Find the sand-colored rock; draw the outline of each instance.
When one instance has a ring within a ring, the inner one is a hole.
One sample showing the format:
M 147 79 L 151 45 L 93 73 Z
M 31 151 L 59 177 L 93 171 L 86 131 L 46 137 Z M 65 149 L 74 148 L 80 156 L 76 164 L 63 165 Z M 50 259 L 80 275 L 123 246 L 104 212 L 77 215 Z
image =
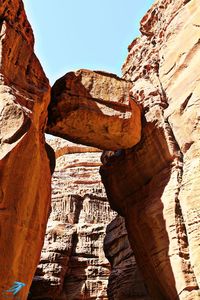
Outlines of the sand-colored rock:
M 130 82 L 122 79 L 113 74 L 98 71 L 81 70 L 74 72 L 70 72 L 58 80 L 57 80 L 52 89 L 52 96 L 49 108 L 49 117 L 48 121 L 47 132 L 60 137 L 65 138 L 73 142 L 89 145 L 103 149 L 109 150 L 124 149 L 129 148 L 136 144 L 140 139 L 141 133 L 141 115 L 139 106 L 130 98 L 129 93 L 131 86 Z
M 0 299 L 15 299 L 10 292 L 3 295 L 4 291 L 12 287 L 15 281 L 22 281 L 25 285 L 17 295 L 22 300 L 26 300 L 31 282 L 40 257 L 50 205 L 50 173 L 49 160 L 45 148 L 45 142 L 43 132 L 46 120 L 48 103 L 50 96 L 50 90 L 48 81 L 36 56 L 33 49 L 34 40 L 31 28 L 26 18 L 22 2 L 18 0 L 7 1 L 2 0 L 0 6 Z
M 100 158 L 101 154 L 100 150 L 73 144 L 58 138 L 50 140 L 49 142 L 55 150 L 57 158 L 56 168 L 52 180 L 52 211 L 48 223 L 44 246 L 42 252 L 40 262 L 31 289 L 31 293 L 29 299 L 47 299 L 58 300 L 65 299 L 70 300 L 95 299 L 104 300 L 108 299 L 107 294 L 107 289 L 108 279 L 110 272 L 110 265 L 103 252 L 103 242 L 106 232 L 106 226 L 117 215 L 110 208 L 99 173 L 99 168 L 101 164 Z
M 199 67 L 200 51 L 199 43 L 200 25 L 200 10 L 199 1 L 195 0 L 187 1 L 171 1 L 161 0 L 156 2 L 146 15 L 141 22 L 141 28 L 142 36 L 134 41 L 129 47 L 129 55 L 123 67 L 124 78 L 133 82 L 132 95 L 144 106 L 143 128 L 141 142 L 130 150 L 121 151 L 120 156 L 113 152 L 103 154 L 104 167 L 102 167 L 101 172 L 111 206 L 125 217 L 129 239 L 141 271 L 145 279 L 149 292 L 154 300 L 168 299 L 195 300 L 200 299 L 200 234 L 199 230 L 200 218 L 199 186 L 200 182 L 200 144 L 199 140 L 200 128 L 199 124 L 200 88 L 200 71 Z
M 56 82 L 52 90 L 52 100 L 49 109 L 48 132 L 81 143 L 107 150 L 102 156 L 101 174 L 112 208 L 124 216 L 132 252 L 125 247 L 127 240 L 123 240 L 124 250 L 118 239 L 110 240 L 113 252 L 107 247 L 107 255 L 111 260 L 113 268 L 109 286 L 109 298 L 118 299 L 127 291 L 126 297 L 133 296 L 138 277 L 131 273 L 134 279 L 132 289 L 123 274 L 124 289 L 113 278 L 120 269 L 119 256 L 126 264 L 124 254 L 129 251 L 132 263 L 134 254 L 152 300 L 200 300 L 200 235 L 199 230 L 200 216 L 199 187 L 200 175 L 199 108 L 200 104 L 199 33 L 200 8 L 198 0 L 157 0 L 141 22 L 141 38 L 136 39 L 129 47 L 129 55 L 123 67 L 123 79 L 104 72 L 83 70 L 68 73 Z M 0 204 L 0 299 L 7 298 L 2 293 L 11 287 L 14 281 L 20 281 L 26 284 L 18 294 L 21 300 L 26 300 L 33 274 L 40 256 L 50 204 L 50 172 L 54 167 L 52 150 L 45 143 L 43 133 L 46 121 L 46 112 L 49 99 L 49 84 L 33 50 L 34 38 L 20 0 L 2 0 L 0 7 Z M 43 297 L 62 299 L 107 299 L 106 290 L 109 267 L 101 248 L 105 234 L 105 223 L 110 221 L 110 210 L 97 173 L 92 173 L 99 165 L 95 158 L 100 154 L 88 146 L 87 151 L 92 157 L 92 162 L 82 161 L 76 146 L 67 147 L 63 146 L 56 155 L 65 169 L 54 175 L 53 196 L 53 211 L 50 219 L 41 261 L 34 283 L 40 294 L 34 295 L 34 289 L 30 297 Z M 144 107 L 142 136 L 140 142 L 141 126 L 140 109 L 132 98 Z M 143 300 L 146 296 L 143 281 L 139 279 Z M 66 156 L 75 155 L 74 162 L 65 162 Z M 120 274 L 131 272 L 125 268 Z M 82 159 L 86 153 L 81 150 Z M 57 178 L 63 179 L 58 185 Z M 119 249 L 117 256 L 115 249 Z

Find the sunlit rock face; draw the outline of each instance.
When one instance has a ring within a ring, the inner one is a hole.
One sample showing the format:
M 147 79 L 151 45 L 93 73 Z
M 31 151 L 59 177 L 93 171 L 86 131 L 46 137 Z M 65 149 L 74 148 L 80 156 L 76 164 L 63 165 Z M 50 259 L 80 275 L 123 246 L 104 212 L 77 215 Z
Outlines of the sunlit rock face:
M 199 140 L 200 128 L 199 124 L 200 116 L 199 112 L 200 100 L 200 71 L 198 62 L 200 58 L 199 35 L 200 6 L 198 0 L 184 1 L 171 1 L 161 0 L 156 2 L 141 21 L 141 28 L 142 36 L 134 41 L 129 47 L 129 55 L 123 67 L 123 78 L 132 82 L 131 93 L 144 108 L 142 137 L 140 143 L 131 149 L 122 151 L 120 156 L 116 156 L 114 152 L 104 153 L 103 157 L 104 165 L 101 169 L 102 178 L 112 207 L 125 217 L 126 225 L 130 242 L 140 269 L 145 279 L 148 290 L 153 300 L 174 299 L 195 300 L 200 298 L 199 286 L 200 282 L 200 234 L 199 230 L 200 216 L 199 186 L 200 182 L 200 144 Z
M 25 284 L 18 294 L 21 299 L 26 299 L 33 276 L 38 263 L 43 243 L 47 220 L 50 208 L 50 171 L 49 160 L 46 151 L 43 131 L 46 122 L 47 108 L 50 98 L 50 89 L 48 81 L 38 60 L 33 51 L 34 41 L 31 27 L 26 18 L 22 1 L 18 0 L 7 1 L 1 0 L 0 7 L 0 299 L 14 299 L 14 294 L 4 292 L 11 288 L 16 280 Z
M 107 226 L 116 215 L 110 208 L 99 173 L 101 151 L 94 148 L 81 146 L 67 142 L 57 138 L 50 141 L 50 143 L 55 150 L 57 165 L 53 176 L 52 185 L 52 211 L 48 223 L 45 241 L 40 260 L 31 290 L 30 299 L 101 299 L 99 300 L 107 299 L 107 289 L 108 279 L 110 272 L 110 265 L 104 254 L 103 247 L 103 243 Z
M 198 0 L 157 0 L 141 22 L 141 37 L 136 39 L 129 47 L 129 54 L 123 68 L 123 79 L 105 72 L 82 70 L 68 73 L 56 82 L 52 89 L 47 132 L 87 145 L 86 148 L 54 140 L 50 143 L 55 147 L 58 165 L 53 178 L 52 195 L 52 210 L 47 229 L 42 255 L 31 290 L 30 299 L 72 299 L 77 299 L 152 300 L 200 300 L 200 235 L 199 231 L 200 213 L 199 190 L 200 173 L 199 110 L 200 103 L 199 34 L 200 7 Z M 33 51 L 34 38 L 20 0 L 2 0 L 0 7 L 0 216 L 0 299 L 4 297 L 2 293 L 12 287 L 14 281 L 25 283 L 18 295 L 21 300 L 27 299 L 29 288 L 41 253 L 47 220 L 50 210 L 50 173 L 54 168 L 54 152 L 44 141 L 44 131 L 50 94 L 49 83 Z M 106 196 L 98 173 L 100 152 L 92 146 L 106 150 L 102 156 L 101 176 L 107 192 Z M 104 245 L 105 252 L 112 266 L 107 295 L 106 291 L 110 266 L 103 253 L 103 242 L 106 232 L 106 225 L 110 223 Z M 121 217 L 111 221 L 115 216 L 107 201 L 107 196 L 113 209 L 124 217 L 128 237 Z M 141 134 L 141 109 L 137 104 L 143 105 L 142 128 Z M 16 298 L 6 294 L 11 299 Z
M 61 78 L 57 80 L 52 89 L 52 93 L 51 102 L 49 108 L 49 117 L 47 129 L 48 133 L 65 138 L 71 141 L 100 148 L 100 149 L 113 150 L 130 148 L 140 140 L 141 134 L 141 114 L 139 106 L 130 97 L 129 91 L 132 86 L 130 82 L 120 78 L 113 74 L 98 71 L 82 70 L 74 72 L 70 72 Z

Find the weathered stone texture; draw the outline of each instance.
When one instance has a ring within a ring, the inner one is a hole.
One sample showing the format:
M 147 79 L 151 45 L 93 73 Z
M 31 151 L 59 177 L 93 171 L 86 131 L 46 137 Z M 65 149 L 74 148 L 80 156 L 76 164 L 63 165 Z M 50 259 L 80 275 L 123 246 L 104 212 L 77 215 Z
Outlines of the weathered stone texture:
M 107 227 L 106 232 L 106 236 L 104 242 L 104 248 L 105 254 L 111 264 L 112 269 L 111 274 L 109 278 L 108 291 L 108 296 L 110 300 L 120 300 L 124 299 L 129 300 L 150 300 L 148 293 L 145 286 L 144 281 L 138 268 L 133 251 L 130 246 L 124 221 L 124 217 L 117 216 Z
M 30 299 L 74 299 L 107 299 L 107 285 L 110 272 L 110 266 L 103 252 L 103 242 L 107 224 L 117 215 L 110 208 L 99 173 L 99 168 L 101 164 L 100 159 L 101 152 L 98 149 L 75 145 L 60 139 L 54 139 L 50 141 L 57 157 L 57 165 L 53 176 L 52 187 L 52 210 L 48 224 L 45 240 L 40 262 L 32 286 Z
M 200 128 L 199 124 L 200 116 L 199 112 L 200 100 L 200 80 L 199 61 L 200 55 L 199 30 L 200 10 L 199 1 L 195 0 L 187 1 L 173 1 L 159 0 L 153 5 L 141 22 L 141 28 L 142 36 L 134 41 L 129 47 L 129 55 L 123 67 L 123 78 L 133 82 L 131 92 L 136 100 L 143 105 L 144 109 L 142 138 L 140 143 L 131 149 L 122 151 L 120 156 L 116 156 L 116 152 L 104 153 L 103 158 L 105 164 L 101 170 L 103 181 L 112 207 L 125 217 L 129 239 L 141 271 L 145 279 L 149 291 L 153 300 L 174 299 L 195 300 L 200 298 L 200 264 L 200 234 L 199 230 L 200 216 L 199 188 L 200 182 L 200 145 L 199 140 Z
M 47 79 L 33 49 L 34 40 L 31 28 L 26 18 L 22 1 L 18 0 L 7 1 L 1 0 L 0 7 L 0 254 L 0 299 L 8 298 L 13 299 L 12 294 L 2 293 L 13 286 L 14 281 L 20 281 L 26 284 L 17 295 L 23 300 L 26 299 L 32 279 L 38 263 L 43 243 L 47 220 L 50 207 L 50 173 L 49 160 L 46 153 L 44 136 L 43 132 L 46 120 L 48 103 L 50 98 L 50 87 Z
M 130 98 L 129 93 L 131 86 L 130 82 L 122 79 L 113 74 L 98 71 L 81 70 L 74 72 L 70 72 L 61 78 L 57 80 L 52 89 L 52 94 L 51 103 L 49 107 L 49 117 L 47 131 L 51 134 L 65 138 L 73 142 L 89 145 L 102 149 L 113 150 L 124 148 L 129 148 L 136 144 L 140 139 L 141 135 L 141 115 L 139 106 Z
M 52 100 L 49 110 L 48 132 L 78 142 L 110 151 L 103 152 L 101 174 L 112 208 L 124 216 L 133 253 L 129 247 L 126 233 L 116 219 L 108 229 L 104 248 L 113 268 L 108 289 L 110 299 L 148 299 L 147 293 L 155 300 L 200 300 L 200 234 L 199 230 L 200 216 L 199 188 L 200 180 L 200 113 L 200 73 L 199 69 L 200 45 L 199 39 L 200 27 L 200 8 L 198 0 L 157 0 L 141 21 L 141 37 L 136 39 L 129 47 L 129 55 L 123 67 L 123 79 L 104 72 L 83 70 L 68 73 L 56 82 L 52 90 Z M 0 294 L 12 286 L 14 281 L 21 281 L 27 285 L 18 293 L 22 300 L 26 299 L 33 274 L 38 262 L 50 205 L 50 167 L 53 172 L 53 151 L 45 143 L 43 133 L 46 121 L 47 107 L 49 100 L 49 84 L 33 50 L 34 38 L 20 0 L 2 1 L 0 7 L 0 213 Z M 62 146 L 56 146 L 58 163 L 54 176 L 52 209 L 41 259 L 30 295 L 31 299 L 107 299 L 106 288 L 110 267 L 101 249 L 105 233 L 105 226 L 113 217 L 97 171 L 100 153 L 91 147 L 80 148 L 76 145 L 66 145 L 61 142 Z M 141 130 L 141 110 L 133 99 L 143 106 L 142 135 Z M 145 288 L 138 268 L 145 280 Z M 133 252 L 138 263 L 136 267 Z

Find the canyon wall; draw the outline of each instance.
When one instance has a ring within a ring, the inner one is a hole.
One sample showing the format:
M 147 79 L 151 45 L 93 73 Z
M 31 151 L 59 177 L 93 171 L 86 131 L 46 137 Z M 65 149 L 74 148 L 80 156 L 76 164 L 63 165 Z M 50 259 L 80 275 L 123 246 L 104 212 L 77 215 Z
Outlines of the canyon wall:
M 143 125 L 141 141 L 134 147 L 128 150 L 121 151 L 121 155 L 117 156 L 112 152 L 104 153 L 103 157 L 104 165 L 101 169 L 102 179 L 105 185 L 111 207 L 125 217 L 128 236 L 138 264 L 143 275 L 149 292 L 154 300 L 166 299 L 170 300 L 175 299 L 195 300 L 200 298 L 200 267 L 199 263 L 200 255 L 200 241 L 199 222 L 200 205 L 199 198 L 200 172 L 200 145 L 199 140 L 200 128 L 199 124 L 200 116 L 200 71 L 199 67 L 200 49 L 199 39 L 200 35 L 200 10 L 199 1 L 195 0 L 187 1 L 179 0 L 173 1 L 161 0 L 154 3 L 141 22 L 141 37 L 136 39 L 129 47 L 129 55 L 123 67 L 123 78 L 132 82 L 132 88 L 130 92 L 137 102 L 143 104 Z
M 52 180 L 52 211 L 48 222 L 44 245 L 41 256 L 40 262 L 37 269 L 30 292 L 29 299 L 65 299 L 70 300 L 77 299 L 92 299 L 107 300 L 107 285 L 110 272 L 110 265 L 103 252 L 103 243 L 107 226 L 116 215 L 110 208 L 99 173 L 101 151 L 95 148 L 81 146 L 56 138 L 48 141 L 54 149 L 57 157 L 56 162 L 56 168 Z
M 29 300 L 38 299 L 43 300 L 80 299 L 97 299 L 101 300 L 112 299 L 119 300 L 123 299 L 142 300 L 149 300 L 143 279 L 136 263 L 134 255 L 129 243 L 123 217 L 119 216 L 110 208 L 99 173 L 101 151 L 97 148 L 87 147 L 71 143 L 59 138 L 47 140 L 55 151 L 56 158 L 56 168 L 52 180 L 52 211 L 48 222 L 45 240 L 39 264 L 30 291 Z
M 34 39 L 31 27 L 26 18 L 22 1 L 18 0 L 1 0 L 0 9 L 0 299 L 14 299 L 14 294 L 5 291 L 13 287 L 14 282 L 21 282 L 22 287 L 18 294 L 21 300 L 27 299 L 29 288 L 40 257 L 50 206 L 50 166 L 46 148 L 50 150 L 49 146 L 45 148 L 44 130 L 47 114 L 47 108 L 50 98 L 50 89 L 48 81 L 38 60 L 34 53 Z
M 200 162 L 199 157 L 199 70 L 198 66 L 199 48 L 199 26 L 200 8 L 197 0 L 186 1 L 182 0 L 174 1 L 161 0 L 156 2 L 141 21 L 141 37 L 133 41 L 129 47 L 129 53 L 123 68 L 123 78 L 127 83 L 127 88 L 129 103 L 130 110 L 129 125 L 131 119 L 135 119 L 134 127 L 119 125 L 124 129 L 121 136 L 114 131 L 110 130 L 110 124 L 125 124 L 121 121 L 106 117 L 106 127 L 101 127 L 98 121 L 90 123 L 89 128 L 80 134 L 82 142 L 87 144 L 87 135 L 92 135 L 93 141 L 89 140 L 89 145 L 97 145 L 106 150 L 102 156 L 101 176 L 112 208 L 125 218 L 130 243 L 138 265 L 145 280 L 148 292 L 152 299 L 196 299 L 200 298 L 199 283 L 199 234 L 198 230 L 200 206 L 198 200 Z M 68 119 L 75 109 L 76 115 L 87 114 L 92 111 L 99 114 L 104 121 L 104 111 L 98 112 L 97 103 L 106 104 L 100 97 L 100 93 L 93 89 L 94 79 L 94 72 L 87 71 L 87 81 L 83 79 L 84 70 L 80 70 L 71 77 L 69 73 L 57 81 L 53 89 L 53 98 L 49 112 L 54 118 L 49 120 L 48 131 L 72 139 L 77 130 L 77 124 L 73 135 L 68 130 Z M 130 98 L 143 106 L 142 125 L 142 135 L 136 125 L 140 119 L 139 109 L 132 110 Z M 120 144 L 120 137 L 130 132 L 125 128 L 130 128 L 136 132 L 135 139 L 131 140 L 132 147 L 127 143 Z M 111 76 L 100 73 L 101 77 L 95 76 L 96 81 L 104 82 L 103 76 Z M 81 86 L 81 93 L 77 93 L 74 84 Z M 107 88 L 107 92 L 112 103 L 112 91 Z M 94 96 L 95 105 L 90 104 Z M 113 139 L 117 137 L 118 143 Z M 101 84 L 102 89 L 106 88 Z
M 133 251 L 130 246 L 125 225 L 124 218 L 118 215 L 107 227 L 106 231 L 106 235 L 104 241 L 104 251 L 106 256 L 110 262 L 112 267 L 108 285 L 107 290 L 109 300 L 149 300 L 151 299 L 148 294 L 143 278 L 136 262 L 135 257 Z
M 102 156 L 101 176 L 106 189 L 106 196 L 98 173 L 100 152 L 92 147 L 82 147 L 54 140 L 50 143 L 55 147 L 58 165 L 53 178 L 52 207 L 40 263 L 35 276 L 29 299 L 107 299 L 106 290 L 110 266 L 103 253 L 103 242 L 108 222 L 107 236 L 104 243 L 105 252 L 112 266 L 108 289 L 108 299 L 145 300 L 195 300 L 200 298 L 200 234 L 198 229 L 200 220 L 199 188 L 200 180 L 200 144 L 199 139 L 200 73 L 198 63 L 200 55 L 200 8 L 198 0 L 157 0 L 141 21 L 141 37 L 130 43 L 128 56 L 123 68 L 123 79 L 105 72 L 82 70 L 68 73 L 56 82 L 52 90 L 47 131 L 70 140 L 106 150 Z M 50 172 L 54 170 L 54 150 L 44 142 L 44 131 L 50 94 L 49 83 L 34 53 L 34 39 L 21 0 L 2 0 L 0 11 L 0 179 L 0 298 L 15 299 L 8 291 L 16 280 L 24 284 L 18 295 L 22 300 L 26 299 L 42 248 L 47 220 L 50 212 Z M 108 196 L 111 208 L 123 216 L 115 219 L 107 200 Z M 128 235 L 123 224 L 124 219 Z

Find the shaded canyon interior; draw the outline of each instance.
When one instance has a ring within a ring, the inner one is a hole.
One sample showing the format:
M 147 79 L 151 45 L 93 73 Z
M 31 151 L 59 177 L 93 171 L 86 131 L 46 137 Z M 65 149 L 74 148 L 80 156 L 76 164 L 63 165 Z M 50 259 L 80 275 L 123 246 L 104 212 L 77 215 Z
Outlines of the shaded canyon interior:
M 128 56 L 122 68 L 122 78 L 104 71 L 81 70 L 69 72 L 55 82 L 52 88 L 34 52 L 34 37 L 21 0 L 1 0 L 0 13 L 0 224 L 0 299 L 79 300 L 83 299 L 114 300 L 200 300 L 200 233 L 199 229 L 200 217 L 199 187 L 200 179 L 200 71 L 199 67 L 200 51 L 200 8 L 198 0 L 156 0 L 140 23 L 141 36 L 135 39 L 128 48 Z M 16 295 L 8 291 L 16 281 L 24 284 Z M 45 140 L 45 132 L 58 137 Z

